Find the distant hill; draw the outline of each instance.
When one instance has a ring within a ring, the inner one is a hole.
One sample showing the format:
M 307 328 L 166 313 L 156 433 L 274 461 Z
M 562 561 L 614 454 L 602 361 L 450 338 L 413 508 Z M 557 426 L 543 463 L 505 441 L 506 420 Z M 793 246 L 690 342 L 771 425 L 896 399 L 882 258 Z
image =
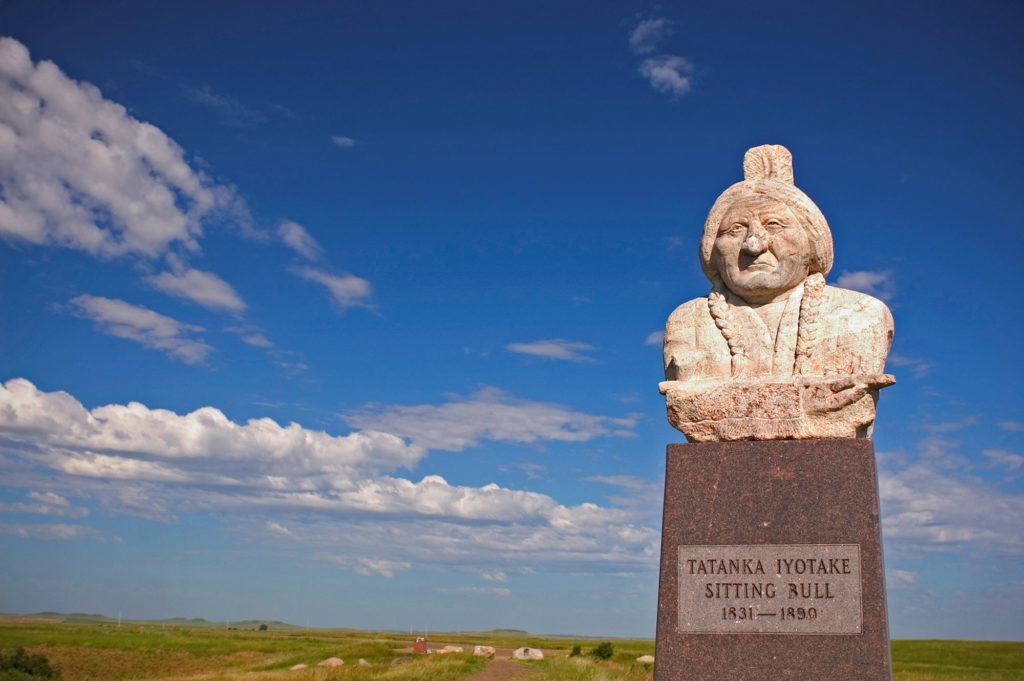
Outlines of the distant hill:
M 266 625 L 268 630 L 284 631 L 289 630 L 298 630 L 306 628 L 276 620 L 246 620 L 226 622 L 220 622 L 210 621 L 203 618 L 194 618 L 177 617 L 163 619 L 147 620 L 121 619 L 121 625 L 171 626 L 195 628 L 212 628 L 259 629 L 261 625 Z M 72 624 L 87 624 L 116 625 L 119 619 L 100 614 L 80 613 L 61 613 L 48 611 L 29 615 L 12 615 L 11 618 L 34 618 L 42 620 L 56 621 Z

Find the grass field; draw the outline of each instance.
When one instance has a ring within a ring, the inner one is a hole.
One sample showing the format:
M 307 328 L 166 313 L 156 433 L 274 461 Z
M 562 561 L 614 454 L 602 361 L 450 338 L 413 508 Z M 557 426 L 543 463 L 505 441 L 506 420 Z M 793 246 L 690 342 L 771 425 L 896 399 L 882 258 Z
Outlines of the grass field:
M 651 666 L 634 662 L 638 656 L 655 653 L 652 640 L 613 640 L 615 653 L 611 659 L 603 662 L 587 655 L 599 640 L 544 637 L 511 631 L 440 634 L 430 636 L 432 648 L 449 643 L 466 646 L 466 654 L 414 656 L 396 666 L 392 661 L 407 655 L 413 638 L 392 633 L 334 630 L 273 629 L 266 631 L 171 625 L 94 623 L 82 619 L 78 622 L 16 621 L 0 622 L 0 649 L 25 648 L 29 653 L 45 655 L 66 681 L 118 681 L 141 680 L 180 681 L 191 679 L 272 681 L 282 679 L 346 679 L 352 681 L 458 681 L 483 672 L 488 661 L 468 654 L 474 645 L 490 645 L 503 650 L 525 646 L 548 650 L 545 661 L 504 663 L 505 676 L 514 663 L 517 681 L 646 681 L 652 677 Z M 941 641 L 894 641 L 893 645 L 894 681 L 1024 681 L 1024 643 Z M 334 656 L 346 661 L 343 668 L 316 668 L 318 661 Z M 568 654 L 575 644 L 582 648 L 584 655 L 570 658 Z M 485 673 L 478 678 L 498 681 L 501 675 Z M 302 663 L 311 668 L 292 672 L 291 666 Z M 370 664 L 357 666 L 360 657 Z

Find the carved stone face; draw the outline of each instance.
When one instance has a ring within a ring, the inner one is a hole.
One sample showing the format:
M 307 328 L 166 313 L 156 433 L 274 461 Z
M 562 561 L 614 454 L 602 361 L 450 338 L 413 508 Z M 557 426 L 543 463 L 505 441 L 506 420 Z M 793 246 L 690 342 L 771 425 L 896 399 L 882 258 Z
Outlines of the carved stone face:
M 805 279 L 809 274 L 810 245 L 808 235 L 788 206 L 777 200 L 760 194 L 740 199 L 730 207 L 720 223 L 710 259 L 728 289 L 749 303 L 764 303 L 779 299 Z

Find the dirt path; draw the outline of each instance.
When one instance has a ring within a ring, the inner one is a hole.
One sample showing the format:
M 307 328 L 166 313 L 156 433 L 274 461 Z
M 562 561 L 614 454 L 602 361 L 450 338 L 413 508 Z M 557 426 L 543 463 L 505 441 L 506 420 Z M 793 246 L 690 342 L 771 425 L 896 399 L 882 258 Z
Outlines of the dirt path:
M 491 660 L 483 670 L 466 678 L 465 681 L 502 681 L 525 673 L 531 671 L 530 667 L 512 662 L 508 659 L 498 659 Z

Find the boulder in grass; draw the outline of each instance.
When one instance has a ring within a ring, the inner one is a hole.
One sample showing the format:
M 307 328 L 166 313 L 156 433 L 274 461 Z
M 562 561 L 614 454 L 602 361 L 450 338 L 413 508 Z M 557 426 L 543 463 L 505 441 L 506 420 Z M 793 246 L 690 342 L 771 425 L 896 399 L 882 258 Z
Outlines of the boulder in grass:
M 447 645 L 437 652 L 444 654 L 451 653 L 463 653 L 465 649 L 461 646 L 455 645 Z
M 344 662 L 342 659 L 335 657 L 330 657 L 320 662 L 317 666 L 324 667 L 339 667 L 344 666 Z
M 357 666 L 370 666 L 370 663 L 366 660 L 362 658 L 361 657 L 358 661 Z
M 543 652 L 539 649 L 524 647 L 516 649 L 513 653 L 513 658 L 521 660 L 540 660 L 544 659 Z
M 473 651 L 473 655 L 490 659 L 494 657 L 496 652 L 495 648 L 491 646 L 477 645 Z
M 306 669 L 309 667 L 305 664 L 300 664 L 302 663 L 290 667 L 290 670 L 299 670 Z
M 653 664 L 655 660 L 654 656 L 650 655 L 643 655 L 636 658 L 636 662 L 640 663 L 649 664 Z

